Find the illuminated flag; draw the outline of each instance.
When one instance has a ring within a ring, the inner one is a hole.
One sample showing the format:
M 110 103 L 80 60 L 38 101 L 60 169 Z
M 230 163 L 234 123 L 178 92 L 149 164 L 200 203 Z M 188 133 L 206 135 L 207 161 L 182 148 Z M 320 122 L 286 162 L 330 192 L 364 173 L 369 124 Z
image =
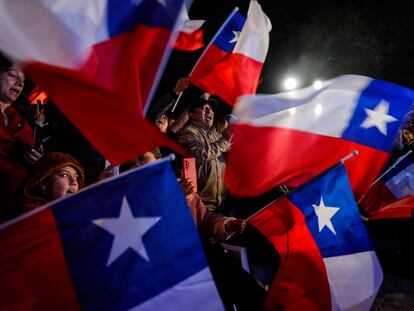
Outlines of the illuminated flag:
M 271 241 L 280 254 L 280 266 L 269 292 L 266 306 L 266 310 L 321 310 L 369 310 L 381 284 L 383 277 L 380 265 L 360 216 L 346 173 L 345 168 L 341 165 L 331 170 L 302 188 L 277 201 L 254 216 L 249 222 L 255 226 Z
M 198 61 L 190 75 L 190 81 L 203 90 L 209 93 L 217 95 L 230 105 L 234 105 L 237 97 L 246 94 L 255 94 L 259 80 L 261 71 L 267 54 L 269 43 L 269 32 L 271 29 L 271 25 L 270 21 L 261 8 L 260 4 L 256 1 L 251 1 L 248 13 L 247 20 L 235 9 L 227 19 Z
M 414 209 L 414 164 L 411 158 L 405 157 L 389 166 L 388 172 L 386 173 L 372 186 L 359 204 L 366 212 L 370 214 L 369 219 L 396 218 L 409 218 L 413 217 Z
M 224 310 L 203 253 L 198 235 L 183 194 L 170 164 L 164 160 L 138 169 L 84 190 L 76 194 L 32 211 L 11 222 L 0 225 L 0 310 L 7 310 Z
M 184 5 L 179 21 L 180 25 L 179 34 L 174 44 L 174 49 L 184 51 L 193 51 L 199 49 L 204 46 L 204 39 L 203 41 L 204 32 L 202 26 L 205 22 L 205 20 L 190 20 L 188 14 L 187 10 Z
M 274 95 L 242 96 L 233 112 L 237 119 L 233 125 L 234 141 L 227 160 L 225 182 L 230 192 L 240 196 L 255 196 L 265 192 L 278 185 L 286 184 L 295 187 L 310 179 L 329 167 L 354 150 L 359 150 L 359 155 L 345 163 L 355 196 L 360 197 L 380 173 L 388 159 L 399 129 L 414 100 L 414 92 L 407 88 L 383 81 L 355 75 L 346 75 L 324 82 L 319 90 L 312 87 Z
M 0 48 L 13 59 L 24 63 L 26 71 L 39 87 L 46 92 L 54 103 L 96 148 L 114 165 L 131 159 L 160 145 L 165 145 L 177 150 L 177 146 L 160 134 L 158 130 L 143 118 L 143 111 L 150 100 L 157 83 L 160 71 L 171 49 L 175 24 L 179 13 L 183 4 L 183 0 L 133 0 L 129 1 L 109 0 L 53 0 L 35 0 L 27 2 L 5 0 L 0 2 Z

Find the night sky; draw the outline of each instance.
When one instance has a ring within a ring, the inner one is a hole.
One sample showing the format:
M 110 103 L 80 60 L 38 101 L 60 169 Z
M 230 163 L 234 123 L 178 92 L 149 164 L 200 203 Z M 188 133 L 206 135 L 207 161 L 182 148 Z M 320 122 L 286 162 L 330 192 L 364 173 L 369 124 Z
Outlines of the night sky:
M 258 93 L 275 93 L 283 91 L 282 82 L 287 75 L 294 75 L 299 81 L 299 87 L 305 87 L 312 84 L 315 79 L 325 80 L 344 74 L 358 74 L 385 80 L 409 87 L 414 89 L 414 1 L 386 1 L 385 5 L 374 1 L 291 1 L 263 0 L 259 2 L 272 23 L 269 52 L 262 71 L 262 82 L 258 88 Z M 205 30 L 205 41 L 208 42 L 235 6 L 239 7 L 242 14 L 246 16 L 249 0 L 195 0 L 189 12 L 190 19 L 206 19 Z M 195 52 L 173 52 L 163 76 L 158 92 L 162 92 L 172 86 L 178 78 L 188 74 L 201 53 L 201 49 Z

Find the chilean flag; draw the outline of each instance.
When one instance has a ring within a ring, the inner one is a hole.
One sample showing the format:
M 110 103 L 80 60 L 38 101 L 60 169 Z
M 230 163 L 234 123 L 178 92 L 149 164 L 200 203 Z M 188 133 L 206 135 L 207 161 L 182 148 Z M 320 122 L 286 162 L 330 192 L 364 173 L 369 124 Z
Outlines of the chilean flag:
M 360 197 L 382 170 L 389 157 L 389 153 L 393 146 L 397 134 L 405 115 L 409 111 L 414 99 L 414 92 L 407 88 L 383 81 L 355 75 L 346 75 L 324 82 L 321 89 L 309 88 L 273 95 L 243 96 L 239 101 L 233 112 L 237 119 L 233 125 L 234 135 L 234 142 L 227 161 L 225 182 L 230 192 L 237 196 L 254 196 L 264 193 L 276 186 L 284 184 L 296 187 L 328 168 L 354 150 L 358 150 L 360 154 L 345 163 L 355 195 Z
M 383 278 L 382 270 L 358 211 L 344 166 L 340 165 L 298 190 L 279 200 L 252 217 L 249 222 L 259 229 L 274 245 L 280 255 L 280 266 L 269 292 L 266 304 L 266 310 L 316 310 L 320 311 L 331 310 L 369 310 L 372 304 Z
M 266 57 L 269 45 L 269 33 L 271 29 L 271 25 L 270 21 L 261 8 L 260 4 L 256 1 L 251 1 L 249 7 L 247 20 L 235 9 L 225 22 L 204 52 L 190 74 L 190 81 L 195 85 L 207 92 L 218 96 L 230 105 L 234 105 L 238 96 L 246 94 L 255 94 L 259 80 L 262 67 Z
M 188 14 L 187 10 L 184 5 L 179 21 L 180 25 L 179 34 L 174 44 L 174 49 L 184 51 L 194 51 L 204 46 L 204 41 L 203 39 L 204 35 L 204 31 L 202 27 L 206 20 L 190 20 Z
M 165 159 L 95 185 L 76 194 L 32 211 L 11 222 L 0 225 L 0 310 L 220 310 L 224 309 L 205 258 L 187 203 L 170 164 Z
M 23 62 L 26 71 L 38 86 L 48 94 L 54 103 L 83 134 L 113 165 L 126 161 L 159 145 L 167 145 L 178 151 L 177 146 L 165 138 L 143 118 L 143 112 L 149 103 L 158 80 L 159 74 L 171 50 L 175 24 L 184 0 L 43 0 L 23 1 L 6 0 L 0 2 L 0 49 L 16 61 Z
M 414 218 L 414 195 L 410 195 L 385 206 L 380 209 L 374 213 L 372 215 L 368 220 L 390 219 L 395 218 L 393 219 L 400 218 Z
M 414 211 L 414 163 L 411 158 L 405 157 L 403 160 L 398 160 L 390 166 L 391 168 L 387 173 L 370 188 L 359 204 L 364 210 L 370 214 L 369 219 L 396 218 L 409 218 L 413 217 Z

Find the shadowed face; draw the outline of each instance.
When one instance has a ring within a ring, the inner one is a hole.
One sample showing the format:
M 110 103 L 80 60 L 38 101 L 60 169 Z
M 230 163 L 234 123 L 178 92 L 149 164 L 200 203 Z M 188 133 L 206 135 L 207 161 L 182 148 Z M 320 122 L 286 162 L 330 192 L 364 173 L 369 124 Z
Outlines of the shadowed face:
M 156 125 L 159 130 L 163 133 L 166 133 L 168 126 L 168 119 L 166 115 L 165 114 L 161 116 L 159 120 L 157 120 Z
M 133 167 L 138 167 L 143 165 L 146 164 L 151 163 L 157 160 L 157 159 L 153 152 L 149 151 L 148 151 L 141 156 L 136 159 L 135 166 Z
M 414 136 L 411 131 L 407 130 L 408 129 L 403 129 L 402 132 L 402 143 L 405 145 L 411 144 L 413 142 L 414 138 Z
M 23 90 L 25 77 L 24 73 L 13 64 L 11 68 L 4 72 L 0 73 L 0 101 L 4 103 L 11 103 L 15 101 L 19 96 Z

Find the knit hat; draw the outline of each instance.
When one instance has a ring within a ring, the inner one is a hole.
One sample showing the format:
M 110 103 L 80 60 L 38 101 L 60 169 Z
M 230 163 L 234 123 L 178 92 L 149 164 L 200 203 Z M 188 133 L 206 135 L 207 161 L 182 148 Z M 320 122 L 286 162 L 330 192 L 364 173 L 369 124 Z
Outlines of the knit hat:
M 84 185 L 84 170 L 80 163 L 71 156 L 67 154 L 59 152 L 51 152 L 46 154 L 34 163 L 24 189 L 24 194 L 29 197 L 35 195 L 34 191 L 38 185 L 42 183 L 45 179 L 51 176 L 65 166 L 69 166 L 75 169 L 78 175 L 78 185 L 80 190 Z

